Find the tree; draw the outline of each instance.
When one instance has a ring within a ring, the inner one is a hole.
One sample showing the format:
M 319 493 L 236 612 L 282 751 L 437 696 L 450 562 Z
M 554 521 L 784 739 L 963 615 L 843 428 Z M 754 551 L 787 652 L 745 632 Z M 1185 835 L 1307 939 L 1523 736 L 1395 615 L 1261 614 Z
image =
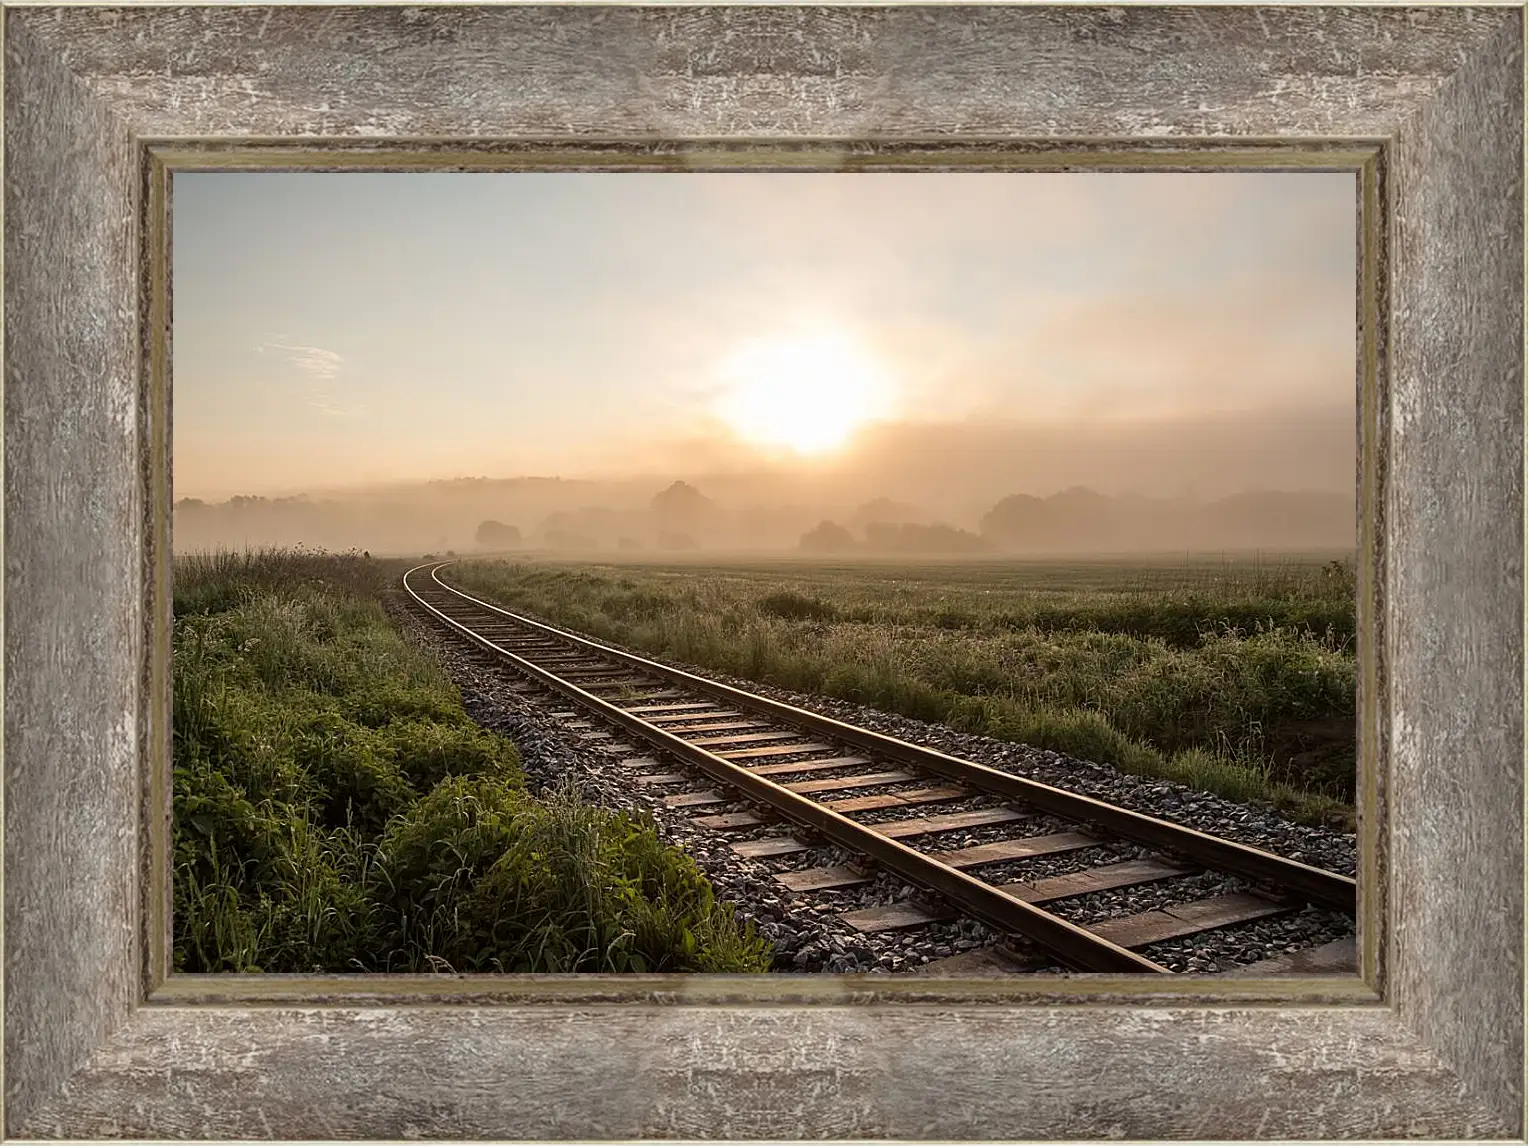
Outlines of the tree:
M 1096 549 L 1118 543 L 1120 518 L 1115 500 L 1086 487 L 1072 487 L 1045 499 L 1019 494 L 1008 496 L 997 503 L 981 520 L 980 528 L 984 538 L 1007 548 L 1062 551 Z
M 933 525 L 872 523 L 866 527 L 867 548 L 883 552 L 941 554 L 979 552 L 987 549 L 987 544 L 979 536 L 943 523 Z
M 802 535 L 798 547 L 805 552 L 828 553 L 839 553 L 851 551 L 857 546 L 853 536 L 846 528 L 826 519 L 813 529 Z
M 698 547 L 695 539 L 689 533 L 677 532 L 661 532 L 658 536 L 657 541 L 658 547 L 667 550 L 692 550 Z
M 485 520 L 478 526 L 475 536 L 479 548 L 488 549 L 500 549 L 518 547 L 521 542 L 521 536 L 517 527 L 494 520 Z
M 1039 498 L 1024 494 L 1014 494 L 1000 500 L 981 520 L 980 529 L 983 536 L 1003 545 L 1023 545 L 1046 539 L 1053 528 L 1053 517 L 1046 502 Z
M 716 518 L 718 504 L 684 481 L 676 481 L 653 497 L 650 506 L 655 522 L 662 531 L 700 533 Z

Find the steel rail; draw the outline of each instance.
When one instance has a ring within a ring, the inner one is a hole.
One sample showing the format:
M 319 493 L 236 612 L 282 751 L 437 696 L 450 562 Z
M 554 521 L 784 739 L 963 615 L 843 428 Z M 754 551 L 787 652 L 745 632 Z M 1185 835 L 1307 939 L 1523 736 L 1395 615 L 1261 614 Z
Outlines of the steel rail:
M 578 687 L 471 629 L 424 599 L 408 580 L 421 569 L 431 569 L 433 582 L 458 597 L 466 596 L 441 582 L 433 573 L 442 566 L 426 564 L 409 569 L 402 580 L 406 591 L 424 608 L 471 641 L 503 657 L 528 676 L 655 747 L 693 765 L 724 784 L 847 847 L 872 857 L 902 878 L 945 896 L 967 913 L 1004 932 L 1024 936 L 1050 952 L 1067 965 L 1085 971 L 1173 974 L 1165 967 L 916 850 L 645 721 L 619 707 Z M 492 605 L 489 609 L 522 620 Z
M 969 761 L 698 676 L 609 646 L 521 615 L 475 597 L 441 580 L 437 573 L 451 561 L 434 567 L 431 580 L 460 598 L 640 670 L 674 680 L 703 693 L 908 764 L 1005 798 L 1023 802 L 1043 811 L 1080 822 L 1091 822 L 1126 840 L 1177 853 L 1203 865 L 1296 892 L 1309 901 L 1352 914 L 1357 910 L 1357 884 L 1355 879 L 1060 788 Z

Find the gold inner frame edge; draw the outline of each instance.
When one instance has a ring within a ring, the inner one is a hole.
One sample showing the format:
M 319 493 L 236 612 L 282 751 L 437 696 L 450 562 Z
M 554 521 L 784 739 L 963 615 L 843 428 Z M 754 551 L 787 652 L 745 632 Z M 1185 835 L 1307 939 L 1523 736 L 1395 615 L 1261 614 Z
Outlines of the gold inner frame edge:
M 316 138 L 303 140 L 143 139 L 142 297 L 143 375 L 139 386 L 146 417 L 145 523 L 150 549 L 144 566 L 149 616 L 143 679 L 149 694 L 145 789 L 144 988 L 150 1005 L 468 1006 L 560 1003 L 573 1006 L 660 1005 L 1070 1004 L 1198 1006 L 1383 1005 L 1386 942 L 1382 806 L 1385 784 L 1384 633 L 1380 631 L 1384 570 L 1382 415 L 1387 404 L 1384 373 L 1387 219 L 1383 179 L 1388 140 L 1246 139 L 1242 138 L 1141 141 L 905 138 L 860 140 L 670 140 L 593 137 L 471 140 Z M 172 975 L 169 814 L 171 764 L 169 647 L 170 643 L 171 203 L 174 173 L 258 172 L 769 171 L 946 171 L 951 170 L 1054 172 L 1345 171 L 1355 173 L 1358 253 L 1356 272 L 1357 370 L 1359 768 L 1356 802 L 1359 852 L 1358 975 L 1348 976 L 1158 978 L 1108 975 L 1014 976 L 1012 980 L 834 975 Z

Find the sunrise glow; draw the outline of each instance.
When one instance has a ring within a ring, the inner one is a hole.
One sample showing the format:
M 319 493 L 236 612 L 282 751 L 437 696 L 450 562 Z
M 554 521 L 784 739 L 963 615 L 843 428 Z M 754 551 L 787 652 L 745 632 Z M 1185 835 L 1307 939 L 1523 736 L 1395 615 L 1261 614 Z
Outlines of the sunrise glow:
M 800 454 L 822 454 L 843 445 L 860 425 L 885 410 L 888 398 L 888 380 L 853 342 L 839 335 L 821 334 L 753 342 L 740 347 L 726 359 L 719 371 L 724 388 L 717 412 L 735 433 L 754 445 L 786 447 Z

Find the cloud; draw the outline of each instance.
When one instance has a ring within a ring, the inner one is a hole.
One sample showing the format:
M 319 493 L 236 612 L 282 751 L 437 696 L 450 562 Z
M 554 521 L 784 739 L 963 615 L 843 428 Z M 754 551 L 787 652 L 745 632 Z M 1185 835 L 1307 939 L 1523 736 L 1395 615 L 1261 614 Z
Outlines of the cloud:
M 347 406 L 335 404 L 329 394 L 316 394 L 306 403 L 309 407 L 331 417 L 348 418 L 358 418 L 365 417 L 368 411 L 368 407 L 364 405 L 355 405 Z
M 267 342 L 257 347 L 257 353 L 279 352 L 284 353 L 290 363 L 311 376 L 322 379 L 331 379 L 339 375 L 345 359 L 338 353 L 322 348 L 275 342 Z
M 336 382 L 345 366 L 345 358 L 337 352 L 318 347 L 268 340 L 256 347 L 257 354 L 278 354 L 310 379 L 305 387 L 304 405 L 328 417 L 352 419 L 365 417 L 370 409 L 366 404 L 340 401 L 324 383 Z

